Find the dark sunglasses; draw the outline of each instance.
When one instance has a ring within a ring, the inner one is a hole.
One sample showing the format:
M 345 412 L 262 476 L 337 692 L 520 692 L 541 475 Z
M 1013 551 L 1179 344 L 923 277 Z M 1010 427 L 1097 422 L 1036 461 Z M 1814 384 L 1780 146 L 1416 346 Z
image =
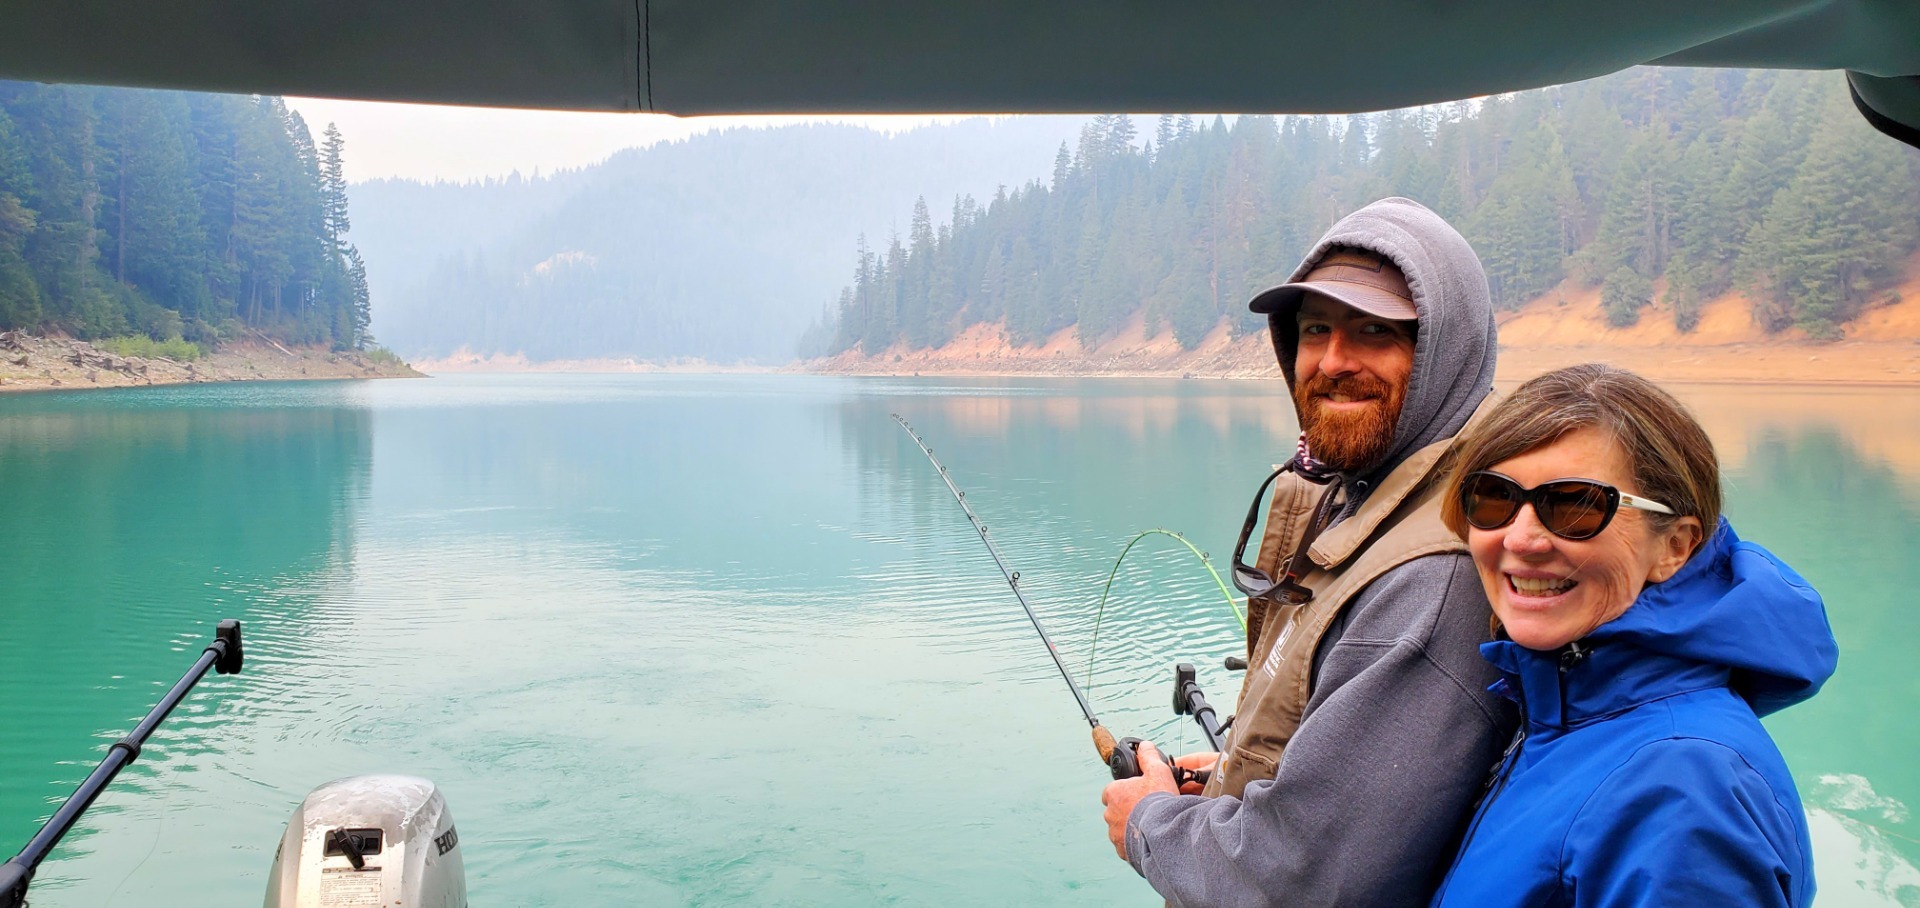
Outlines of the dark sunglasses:
M 1241 592 L 1251 598 L 1279 597 L 1293 603 L 1303 603 L 1312 599 L 1313 591 L 1297 583 L 1304 571 L 1295 569 L 1295 562 L 1305 564 L 1304 555 L 1318 533 L 1316 529 L 1325 518 L 1328 507 L 1332 502 L 1330 494 L 1323 496 L 1295 553 L 1281 565 L 1282 578 L 1277 580 L 1263 570 L 1246 562 L 1245 555 L 1260 515 L 1260 508 L 1268 489 L 1279 476 L 1292 468 L 1290 463 L 1275 469 L 1260 486 L 1251 502 L 1233 554 L 1231 573 L 1234 584 Z
M 1279 584 L 1264 571 L 1245 562 L 1245 554 L 1259 516 L 1259 509 L 1269 487 L 1287 468 L 1283 466 L 1270 474 L 1260 486 L 1249 507 L 1244 525 L 1233 553 L 1231 572 L 1233 583 L 1245 595 L 1255 598 L 1268 596 Z
M 1524 488 L 1511 478 L 1493 471 L 1476 471 L 1463 478 L 1459 491 L 1459 499 L 1466 522 L 1479 530 L 1494 530 L 1506 526 L 1514 520 L 1522 506 L 1531 505 L 1540 524 L 1554 535 L 1570 540 L 1589 540 L 1602 532 L 1622 506 L 1671 515 L 1675 513 L 1663 504 L 1623 493 L 1611 485 L 1590 479 L 1570 478 L 1551 481 L 1532 488 Z

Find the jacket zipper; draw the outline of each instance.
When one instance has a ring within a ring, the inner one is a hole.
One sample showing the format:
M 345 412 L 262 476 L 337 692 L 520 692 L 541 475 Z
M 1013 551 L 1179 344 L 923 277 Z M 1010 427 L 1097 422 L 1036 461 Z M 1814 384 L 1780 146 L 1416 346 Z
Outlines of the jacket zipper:
M 1464 855 L 1485 815 L 1509 782 L 1519 754 L 1523 749 L 1528 723 L 1524 689 L 1516 686 L 1514 691 L 1519 705 L 1520 721 L 1514 737 L 1503 754 L 1494 772 L 1483 786 L 1483 793 L 1453 861 L 1434 900 L 1434 904 L 1443 903 L 1445 894 Z M 1561 653 L 1558 662 L 1558 670 L 1563 679 L 1560 688 L 1562 717 L 1566 714 L 1564 677 L 1568 671 L 1588 656 L 1591 649 L 1577 641 L 1567 645 Z
M 1444 896 L 1465 853 L 1484 817 L 1494 802 L 1506 787 L 1525 741 L 1527 724 L 1524 703 L 1524 695 L 1516 691 L 1517 695 L 1521 696 L 1520 721 L 1513 738 L 1483 785 L 1483 789 L 1468 829 L 1462 839 L 1433 904 L 1444 904 Z

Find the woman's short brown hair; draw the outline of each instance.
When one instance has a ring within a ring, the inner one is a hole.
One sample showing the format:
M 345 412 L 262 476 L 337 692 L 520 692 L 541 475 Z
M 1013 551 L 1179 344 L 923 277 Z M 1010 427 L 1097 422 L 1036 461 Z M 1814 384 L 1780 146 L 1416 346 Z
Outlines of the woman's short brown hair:
M 1456 443 L 1442 501 L 1442 519 L 1450 529 L 1464 538 L 1468 529 L 1457 492 L 1463 476 L 1546 446 L 1577 429 L 1596 428 L 1606 433 L 1622 448 L 1636 487 L 1632 492 L 1669 506 L 1675 516 L 1642 512 L 1662 529 L 1682 515 L 1699 518 L 1704 534 L 1711 535 L 1718 523 L 1722 503 L 1718 462 L 1711 440 L 1683 404 L 1655 384 L 1634 373 L 1608 365 L 1591 363 L 1554 370 L 1529 380 L 1504 399 Z

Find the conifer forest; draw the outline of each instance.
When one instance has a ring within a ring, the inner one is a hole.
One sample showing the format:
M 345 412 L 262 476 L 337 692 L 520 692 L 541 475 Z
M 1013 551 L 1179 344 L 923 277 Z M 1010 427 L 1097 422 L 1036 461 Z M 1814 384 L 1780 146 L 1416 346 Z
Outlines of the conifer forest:
M 907 235 L 859 243 L 852 282 L 826 308 L 803 344 L 804 354 L 937 347 L 973 323 L 1002 323 L 1014 342 L 1032 344 L 1072 326 L 1083 343 L 1098 343 L 1141 314 L 1150 332 L 1167 328 L 1189 349 L 1223 322 L 1235 336 L 1266 324 L 1244 308 L 1252 293 L 1284 281 L 1318 236 L 1342 215 L 1375 199 L 1398 194 L 1425 203 L 1463 231 L 1485 263 L 1497 307 L 1514 309 L 1568 280 L 1600 289 L 1608 321 L 1619 327 L 1656 315 L 1691 330 L 1704 303 L 1731 292 L 1743 293 L 1759 326 L 1771 332 L 1797 326 L 1813 339 L 1834 337 L 1845 322 L 1886 297 L 1920 242 L 1920 155 L 1862 124 L 1842 81 L 1828 73 L 1641 68 L 1593 81 L 1440 106 L 1352 116 L 1093 118 L 1072 148 L 1062 144 L 1050 175 L 982 201 L 962 196 L 939 221 L 924 199 L 915 207 Z
M 250 332 L 292 343 L 363 349 L 368 344 L 369 304 L 364 265 L 345 235 L 350 227 L 340 132 L 329 127 L 318 146 L 303 119 L 277 98 L 0 82 L 0 328 L 58 329 L 82 338 L 133 335 L 210 345 Z
M 1281 281 L 1333 220 L 1375 198 L 1401 194 L 1429 205 L 1465 232 L 1486 265 L 1497 306 L 1514 309 L 1567 283 L 1598 290 L 1609 320 L 1619 327 L 1656 317 L 1690 330 L 1707 301 L 1739 293 L 1760 328 L 1829 339 L 1861 312 L 1889 299 L 1920 248 L 1920 154 L 1871 131 L 1831 73 L 1642 68 L 1589 82 L 1438 106 L 1350 116 L 1097 116 L 1024 184 L 935 206 L 922 199 L 898 230 L 856 244 L 851 282 L 832 300 L 832 270 L 813 283 L 742 259 L 805 243 L 778 228 L 813 220 L 765 211 L 712 237 L 699 261 L 708 274 L 767 274 L 751 287 L 667 271 L 647 250 L 692 261 L 686 243 L 607 223 L 642 222 L 668 238 L 690 235 L 671 185 L 601 199 L 619 211 L 556 209 L 546 218 L 506 218 L 536 232 L 508 277 L 479 288 L 437 272 L 415 292 L 434 301 L 392 313 L 395 330 L 438 339 L 428 346 L 574 355 L 704 356 L 723 362 L 739 342 L 686 343 L 687 337 L 749 330 L 721 316 L 755 300 L 754 330 L 793 338 L 809 309 L 826 302 L 800 353 L 938 347 L 972 324 L 1002 324 L 1015 342 L 1037 343 L 1069 327 L 1089 345 L 1115 335 L 1137 317 L 1190 348 L 1221 325 L 1237 336 L 1263 324 L 1243 308 L 1251 294 Z M 359 349 L 371 343 L 367 268 L 349 233 L 343 137 L 329 126 L 319 137 L 277 98 L 0 82 L 0 329 L 23 327 L 90 338 L 136 335 L 208 345 L 252 333 L 286 342 Z M 594 261 L 592 291 L 533 307 L 538 325 L 501 317 L 489 300 L 548 286 L 521 277 L 571 260 Z M 589 335 L 620 344 L 555 343 L 534 329 L 596 304 L 626 311 Z M 753 180 L 791 182 L 796 201 L 844 196 L 795 174 L 754 171 Z M 646 160 L 748 142 L 745 132 L 654 152 Z M 777 360 L 781 337 L 752 345 L 753 358 Z M 811 126 L 795 140 L 817 141 L 833 131 Z M 509 336 L 479 337 L 476 317 Z M 658 165 L 660 180 L 692 177 Z

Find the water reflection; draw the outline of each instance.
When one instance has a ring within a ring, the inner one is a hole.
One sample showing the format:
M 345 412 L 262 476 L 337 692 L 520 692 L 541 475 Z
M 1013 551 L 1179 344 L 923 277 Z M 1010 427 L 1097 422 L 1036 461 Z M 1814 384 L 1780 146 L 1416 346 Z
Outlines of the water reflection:
M 1905 805 L 1920 804 L 1920 775 L 1911 762 L 1920 742 L 1911 714 L 1920 697 L 1920 674 L 1915 673 L 1911 656 L 1920 646 L 1920 622 L 1906 605 L 1920 578 L 1911 538 L 1920 519 L 1908 479 L 1889 462 L 1866 456 L 1853 440 L 1819 419 L 1798 429 L 1763 420 L 1739 443 L 1723 445 L 1738 465 L 1728 469 L 1728 511 L 1746 536 L 1771 548 L 1807 578 L 1826 600 L 1830 622 L 1842 649 L 1839 671 L 1817 699 L 1768 720 L 1811 807 L 1825 809 L 1877 831 L 1890 850 L 1911 864 L 1920 859 L 1920 828 L 1914 825 Z M 1875 795 L 1860 799 L 1861 785 L 1831 785 L 1831 779 L 1861 779 Z M 1870 434 L 1863 443 L 1888 450 Z
M 1680 386 L 1674 390 L 1695 410 L 1714 438 L 1725 467 L 1728 511 L 1745 536 L 1773 549 L 1822 592 L 1841 651 L 1839 671 L 1818 698 L 1767 721 L 1790 763 L 1814 821 L 1823 904 L 1920 904 L 1920 828 L 1911 809 L 1920 803 L 1920 773 L 1913 768 L 1912 754 L 1920 751 L 1920 734 L 1910 716 L 1920 700 L 1920 678 L 1910 655 L 1920 648 L 1920 620 L 1907 605 L 1920 578 L 1913 540 L 1920 518 L 1920 397 L 1894 389 L 1861 389 Z
M 1823 433 L 1843 439 L 1861 463 L 1892 470 L 1903 494 L 1920 504 L 1920 435 L 1920 396 L 1907 390 L 1886 388 L 1819 388 L 1677 385 L 1672 390 L 1693 409 L 1716 442 L 1725 467 L 1731 472 L 1743 466 L 1757 439 L 1768 436 L 1787 438 Z
M 826 440 L 835 395 L 828 383 L 773 384 L 730 378 L 668 377 L 652 382 L 593 376 L 542 376 L 544 384 L 571 392 L 523 398 L 501 382 L 452 385 L 433 407 L 387 407 L 377 417 L 372 533 L 571 541 L 600 564 L 725 576 L 763 586 L 790 586 L 824 559 L 819 550 L 838 541 L 815 531 L 817 524 L 846 525 L 853 499 Z M 848 556 L 841 550 L 823 560 L 838 561 Z
M 1111 726 L 1191 750 L 1198 736 L 1167 709 L 1168 665 L 1192 660 L 1216 703 L 1229 703 L 1238 682 L 1218 661 L 1242 645 L 1231 615 L 1194 557 L 1166 539 L 1142 543 L 1118 573 L 1092 667 L 1094 605 L 1122 544 L 1148 526 L 1176 528 L 1223 563 L 1255 485 L 1290 449 L 1295 427 L 1280 382 L 827 379 L 775 376 L 529 376 L 304 388 L 266 386 L 0 399 L 0 476 L 5 492 L 0 690 L 35 692 L 0 704 L 0 721 L 20 730 L 0 758 L 0 835 L 19 842 L 98 757 L 99 737 L 121 734 L 182 669 L 218 616 L 249 620 L 249 672 L 206 687 L 43 876 L 46 905 L 240 903 L 256 898 L 285 815 L 305 791 L 335 775 L 381 768 L 440 780 L 461 823 L 474 891 L 497 905 L 791 903 L 1075 904 L 1147 894 L 1102 842 L 1091 802 L 1101 778 L 1070 698 L 987 555 L 931 466 L 888 414 L 905 414 L 931 443 L 994 534 L 1066 658 Z M 1814 813 L 1824 905 L 1913 902 L 1920 775 L 1911 765 L 1920 622 L 1903 604 L 1914 584 L 1920 411 L 1896 394 L 1684 387 L 1728 463 L 1729 508 L 1744 534 L 1776 550 L 1824 592 L 1843 651 L 1840 673 L 1823 696 L 1770 722 Z
M 6 634 L 0 634 L 0 715 L 10 732 L 0 779 L 0 841 L 22 843 L 101 757 L 105 743 L 125 733 L 192 661 L 221 617 L 246 620 L 250 653 L 272 653 L 274 639 L 303 635 L 301 602 L 277 591 L 282 578 L 336 573 L 353 560 L 352 514 L 366 487 L 370 436 L 368 414 L 343 396 L 318 406 L 282 407 L 256 388 L 239 395 L 199 389 L 0 399 L 0 485 L 6 488 L 0 566 Z M 226 725 L 275 689 L 271 657 L 251 658 L 246 676 L 206 683 L 157 734 L 152 745 L 60 847 L 63 858 L 88 853 L 92 836 L 132 799 L 190 773 L 231 765 Z M 180 809 L 217 810 L 217 804 L 203 801 Z

